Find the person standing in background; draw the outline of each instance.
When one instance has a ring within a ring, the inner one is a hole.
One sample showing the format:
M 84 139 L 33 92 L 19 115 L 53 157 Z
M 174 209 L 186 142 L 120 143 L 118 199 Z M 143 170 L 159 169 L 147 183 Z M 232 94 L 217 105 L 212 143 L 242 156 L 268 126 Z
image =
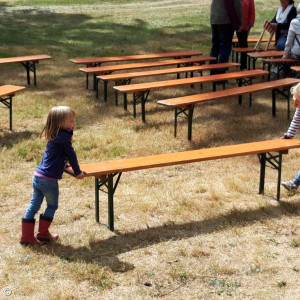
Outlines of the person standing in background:
M 233 35 L 235 30 L 239 29 L 242 23 L 242 13 L 241 0 L 212 0 L 211 6 L 210 17 L 210 21 L 212 32 L 212 47 L 210 52 L 210 56 L 216 57 L 216 61 L 210 63 L 221 63 L 228 62 L 231 53 L 232 45 L 232 41 Z M 214 71 L 212 74 L 216 74 Z
M 242 13 L 243 21 L 242 25 L 236 32 L 238 40 L 239 47 L 246 48 L 248 47 L 248 36 L 250 31 L 254 24 L 255 20 L 255 7 L 254 0 L 242 0 Z M 242 70 L 248 69 L 247 68 L 247 54 L 243 52 L 241 53 L 240 68 Z

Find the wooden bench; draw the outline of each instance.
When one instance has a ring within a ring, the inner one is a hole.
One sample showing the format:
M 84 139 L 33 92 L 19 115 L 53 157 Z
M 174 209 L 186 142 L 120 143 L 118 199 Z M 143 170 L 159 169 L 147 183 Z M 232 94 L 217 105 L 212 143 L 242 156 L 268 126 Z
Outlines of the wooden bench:
M 284 58 L 280 57 L 282 58 L 270 58 L 262 59 L 262 60 L 265 66 L 266 64 L 269 72 L 268 79 L 269 81 L 270 79 L 270 74 L 271 68 L 274 64 L 275 65 L 278 67 L 277 76 L 277 80 L 278 78 L 279 80 L 281 71 L 283 71 L 284 77 L 286 77 L 290 76 L 290 67 L 294 64 L 299 63 L 300 61 L 299 59 Z
M 260 48 L 261 49 L 255 49 L 255 47 L 234 47 L 236 48 L 232 48 L 232 61 L 239 62 L 239 55 L 242 53 L 248 53 L 264 51 L 264 50 Z M 268 46 L 268 51 L 272 51 L 277 49 L 276 48 L 275 46 L 270 46 L 269 48 Z M 235 59 L 234 61 L 234 57 L 235 55 Z
M 191 72 L 191 77 L 193 77 L 193 73 L 197 71 L 202 75 L 202 72 L 207 71 L 222 69 L 226 70 L 231 67 L 236 67 L 240 65 L 239 63 L 217 63 L 219 64 L 202 65 L 196 66 L 175 68 L 165 69 L 161 69 L 146 71 L 132 72 L 115 74 L 107 75 L 101 75 L 96 77 L 96 98 L 98 98 L 98 84 L 101 79 L 104 85 L 104 101 L 107 101 L 107 86 L 109 81 L 113 81 L 116 86 L 121 85 L 130 84 L 132 79 L 152 76 L 163 75 L 175 74 L 182 73 L 186 73 L 187 78 L 187 72 Z M 118 105 L 118 98 L 116 92 L 116 105 Z
M 22 86 L 8 85 L 2 85 L 4 86 L 0 86 L 0 102 L 4 104 L 8 109 L 9 107 L 9 111 L 10 123 L 9 121 L 10 126 L 10 130 L 12 130 L 12 99 L 15 94 L 25 89 L 26 88 Z
M 249 38 L 248 36 L 247 42 L 251 44 L 252 43 L 257 43 L 259 39 L 260 38 Z M 238 38 L 234 38 L 233 37 L 232 42 L 233 47 L 236 47 L 234 46 L 238 45 Z M 262 37 L 261 42 L 268 42 L 269 40 L 269 38 L 263 38 Z M 275 42 L 275 38 L 272 38 L 271 42 Z
M 81 170 L 86 171 L 86 177 L 95 177 L 95 212 L 96 222 L 100 222 L 99 213 L 99 190 L 108 194 L 108 227 L 112 232 L 114 229 L 114 194 L 120 181 L 121 175 L 126 172 L 153 168 L 206 161 L 243 156 L 254 155 L 259 155 L 260 171 L 259 194 L 264 194 L 265 178 L 265 169 L 269 164 L 273 169 L 277 170 L 277 186 L 276 199 L 280 200 L 280 187 L 282 164 L 282 154 L 287 154 L 289 150 L 300 147 L 299 141 L 292 139 L 278 139 L 248 143 L 211 148 L 180 152 L 133 158 L 85 164 L 80 165 Z M 67 169 L 66 172 L 72 175 L 74 175 L 71 169 Z
M 297 79 L 299 77 L 300 67 L 300 66 L 291 66 L 290 69 L 297 73 Z
M 231 97 L 240 96 L 246 94 L 250 94 L 249 102 L 249 106 L 251 106 L 251 100 L 252 102 L 251 94 L 255 92 L 260 92 L 268 90 L 272 90 L 272 115 L 275 116 L 276 114 L 276 95 L 279 94 L 287 99 L 287 112 L 288 120 L 290 117 L 290 97 L 289 88 L 294 85 L 300 82 L 300 79 L 290 78 L 280 79 L 280 80 L 264 82 L 251 85 L 234 88 L 212 92 L 169 99 L 163 100 L 158 101 L 158 104 L 169 107 L 174 108 L 175 112 L 174 123 L 174 135 L 176 138 L 177 132 L 177 119 L 180 114 L 184 114 L 187 118 L 188 122 L 188 140 L 191 140 L 192 136 L 192 124 L 194 108 L 195 104 L 205 103 L 210 101 L 223 100 Z M 240 105 L 242 100 L 240 97 L 239 101 Z
M 94 77 L 94 90 L 96 90 L 97 84 L 96 85 L 97 79 L 97 75 L 111 74 L 111 73 L 119 71 L 131 70 L 138 69 L 146 68 L 161 67 L 176 65 L 179 67 L 182 65 L 185 66 L 192 66 L 196 64 L 203 64 L 207 62 L 216 60 L 216 57 L 206 56 L 202 56 L 200 57 L 196 57 L 179 59 L 167 60 L 158 61 L 150 62 L 134 63 L 119 65 L 113 65 L 98 67 L 81 68 L 78 70 L 87 74 L 92 74 Z
M 282 57 L 284 52 L 285 51 L 264 51 L 260 52 L 257 52 L 247 53 L 248 57 L 248 69 L 250 69 L 251 67 L 251 63 L 252 61 L 252 69 L 255 69 L 256 65 L 256 63 L 257 59 L 262 58 L 260 59 L 271 58 Z M 263 68 L 264 70 L 264 66 L 263 64 Z
M 77 58 L 76 58 L 69 60 L 72 62 L 76 64 L 83 64 L 87 66 L 85 67 L 94 67 L 99 66 L 103 63 L 117 62 L 126 61 L 134 61 L 141 60 L 158 59 L 173 58 L 175 59 L 192 57 L 193 56 L 198 56 L 202 54 L 201 52 L 197 51 L 176 51 L 178 52 L 158 53 L 145 54 L 133 55 L 116 56 L 100 57 Z M 86 74 L 86 87 L 88 90 L 89 80 L 89 74 Z
M 5 58 L 0 58 L 0 65 L 17 63 L 21 63 L 25 68 L 27 73 L 27 83 L 29 84 L 31 83 L 30 78 L 30 71 L 33 72 L 34 80 L 35 87 L 37 83 L 36 78 L 36 64 L 40 62 L 38 61 L 51 59 L 51 57 L 47 55 L 32 55 L 30 56 L 13 57 Z
M 186 78 L 172 80 L 151 82 L 136 84 L 118 86 L 112 87 L 116 90 L 124 95 L 124 109 L 127 109 L 127 93 L 133 93 L 133 114 L 136 118 L 136 105 L 139 100 L 141 102 L 142 110 L 142 121 L 145 122 L 145 104 L 148 98 L 150 91 L 153 90 L 174 87 L 212 82 L 213 86 L 213 90 L 216 90 L 216 86 L 217 82 L 223 82 L 227 80 L 238 80 L 238 85 L 240 86 L 250 84 L 252 83 L 252 78 L 268 75 L 268 71 L 256 69 L 258 70 L 250 70 L 220 74 Z

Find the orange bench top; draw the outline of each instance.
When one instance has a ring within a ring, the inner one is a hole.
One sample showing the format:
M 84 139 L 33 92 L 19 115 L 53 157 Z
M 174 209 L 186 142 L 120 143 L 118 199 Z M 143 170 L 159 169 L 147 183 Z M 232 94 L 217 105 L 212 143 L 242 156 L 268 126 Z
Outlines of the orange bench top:
M 3 64 L 18 63 L 33 61 L 31 62 L 37 62 L 41 60 L 44 60 L 51 59 L 51 56 L 45 55 L 41 54 L 43 55 L 36 55 L 24 56 L 16 57 L 0 58 L 0 64 Z
M 248 43 L 257 43 L 259 39 L 258 37 L 256 38 L 249 38 L 247 39 Z M 269 38 L 263 38 L 262 37 L 261 42 L 268 42 L 269 40 Z M 232 41 L 234 43 L 238 43 L 238 38 L 233 38 Z M 272 38 L 272 42 L 275 42 L 275 38 Z
M 239 63 L 232 63 L 228 62 L 230 63 L 220 63 L 216 64 L 204 65 L 185 67 L 178 68 L 162 69 L 148 71 L 130 72 L 117 74 L 105 75 L 101 75 L 96 77 L 98 78 L 105 81 L 114 80 L 116 81 L 125 79 L 130 78 L 135 78 L 148 76 L 159 75 L 187 72 L 199 71 L 203 71 L 217 69 L 241 66 L 240 65 Z
M 285 58 L 281 58 L 277 57 L 279 58 L 267 58 L 263 59 L 264 62 L 275 63 L 291 63 L 300 62 L 300 60 L 298 59 Z
M 2 85 L 4 86 L 0 86 L 0 98 L 2 97 L 14 95 L 17 92 L 24 90 L 25 88 L 24 86 L 8 85 Z
M 253 58 L 260 58 L 277 57 L 282 57 L 284 52 L 285 51 L 256 51 L 258 52 L 253 52 L 246 54 L 249 56 Z
M 184 85 L 199 83 L 208 82 L 224 81 L 225 80 L 235 79 L 248 78 L 267 75 L 270 73 L 264 70 L 258 69 L 253 70 L 249 70 L 236 72 L 231 72 L 222 74 L 212 75 L 193 77 L 178 79 L 162 81 L 151 82 L 135 84 L 116 86 L 112 87 L 120 92 L 127 93 L 131 92 L 131 93 L 156 89 Z
M 98 75 L 103 74 L 109 72 L 119 71 L 126 70 L 143 68 L 158 67 L 164 66 L 181 64 L 196 63 L 204 63 L 207 61 L 212 61 L 217 59 L 215 57 L 207 56 L 202 56 L 200 57 L 186 58 L 160 61 L 148 62 L 138 63 L 134 63 L 119 65 L 113 65 L 98 67 L 91 67 L 81 68 L 79 69 L 81 72 L 94 74 Z
M 299 72 L 300 70 L 300 66 L 291 66 L 291 69 L 297 72 Z
M 167 58 L 186 57 L 201 55 L 202 53 L 198 51 L 177 51 L 179 52 L 159 53 L 146 54 L 130 55 L 121 56 L 99 57 L 77 58 L 76 58 L 69 60 L 72 62 L 78 64 L 84 64 L 88 65 L 97 63 L 112 62 L 121 61 L 132 60 L 153 59 Z
M 262 48 L 256 49 L 253 47 L 235 47 L 237 48 L 232 48 L 232 51 L 235 52 L 247 52 L 245 53 L 252 52 L 265 52 L 265 50 L 260 49 Z M 276 50 L 276 47 L 274 46 L 272 46 L 268 48 L 268 51 L 271 51 Z
M 226 158 L 241 156 L 271 152 L 284 152 L 294 148 L 300 148 L 299 141 L 294 139 L 274 139 L 276 140 L 271 140 L 248 143 L 211 148 L 172 153 L 162 154 L 150 156 L 125 159 L 84 164 L 80 165 L 81 170 L 86 172 L 86 176 L 102 177 L 111 174 L 126 172 L 136 170 L 146 169 L 160 167 L 204 161 Z M 66 169 L 67 173 L 73 174 L 71 169 Z
M 300 82 L 300 79 L 292 78 L 286 78 L 277 80 L 265 82 L 239 87 L 222 90 L 211 92 L 193 95 L 162 100 L 157 101 L 158 104 L 170 107 L 184 107 L 195 104 L 209 101 L 222 99 L 246 94 L 256 92 L 268 90 L 276 88 L 282 88 L 291 86 L 296 84 Z

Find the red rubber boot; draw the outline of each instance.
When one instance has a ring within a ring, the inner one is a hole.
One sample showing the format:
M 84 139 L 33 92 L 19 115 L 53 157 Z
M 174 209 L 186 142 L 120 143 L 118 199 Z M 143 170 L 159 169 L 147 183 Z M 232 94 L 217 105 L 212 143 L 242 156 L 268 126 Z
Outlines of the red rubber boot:
M 20 240 L 20 244 L 25 246 L 37 244 L 42 245 L 42 241 L 41 243 L 34 235 L 35 219 L 24 219 L 23 217 L 22 222 L 22 235 Z
M 52 222 L 53 218 L 44 217 L 43 215 L 40 215 L 39 226 L 38 232 L 36 236 L 36 238 L 40 241 L 48 242 L 51 240 L 55 240 L 59 238 L 59 235 L 57 234 L 51 234 L 48 230 Z

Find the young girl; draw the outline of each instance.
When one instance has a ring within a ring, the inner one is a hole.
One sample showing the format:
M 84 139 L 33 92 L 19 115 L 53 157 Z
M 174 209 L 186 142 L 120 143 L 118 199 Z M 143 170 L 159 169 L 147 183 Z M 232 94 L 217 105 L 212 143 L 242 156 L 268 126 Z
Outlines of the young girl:
M 58 184 L 58 180 L 62 178 L 63 171 L 68 161 L 73 168 L 76 178 L 80 179 L 84 178 L 84 173 L 80 169 L 75 152 L 72 146 L 72 137 L 75 124 L 75 112 L 70 108 L 66 106 L 58 106 L 52 108 L 49 114 L 45 125 L 41 133 L 41 137 L 44 135 L 47 141 L 47 145 L 41 161 L 34 173 L 33 180 L 33 195 L 29 206 L 22 221 L 22 235 L 20 241 L 21 245 L 38 244 L 42 244 L 43 241 L 47 242 L 54 239 L 58 239 L 58 234 L 51 234 L 48 229 L 50 226 L 58 206 L 59 189 Z M 40 215 L 38 233 L 34 237 L 35 215 L 39 210 L 45 197 L 47 206 L 43 214 Z
M 288 130 L 283 136 L 282 138 L 288 139 L 292 139 L 295 135 L 297 131 L 300 126 L 300 83 L 297 84 L 297 85 L 291 88 L 291 93 L 293 96 L 294 106 L 296 109 L 292 120 Z M 300 184 L 300 170 L 299 170 L 294 179 L 290 181 L 283 182 L 281 183 L 283 187 L 290 191 L 296 191 L 298 187 Z

